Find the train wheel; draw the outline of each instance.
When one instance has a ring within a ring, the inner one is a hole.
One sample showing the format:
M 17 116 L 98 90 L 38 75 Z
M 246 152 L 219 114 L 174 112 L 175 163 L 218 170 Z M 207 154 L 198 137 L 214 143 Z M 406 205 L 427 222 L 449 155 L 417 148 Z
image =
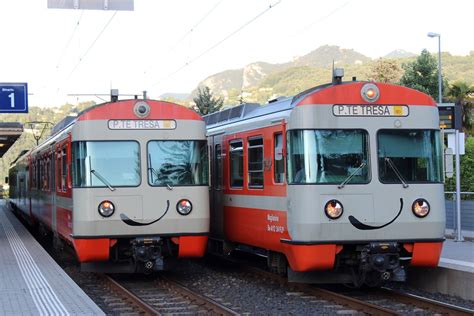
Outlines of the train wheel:
M 267 260 L 267 264 L 269 268 L 272 272 L 282 276 L 286 276 L 287 272 L 288 264 L 285 256 L 281 253 L 270 251 L 268 251 Z

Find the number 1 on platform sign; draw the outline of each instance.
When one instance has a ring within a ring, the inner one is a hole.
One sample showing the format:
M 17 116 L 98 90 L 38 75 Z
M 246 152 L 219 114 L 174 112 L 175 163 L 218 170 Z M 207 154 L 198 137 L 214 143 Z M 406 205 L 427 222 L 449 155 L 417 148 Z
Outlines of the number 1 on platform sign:
M 8 97 L 10 98 L 10 102 L 11 108 L 14 108 L 15 106 L 15 96 L 13 92 L 9 94 Z

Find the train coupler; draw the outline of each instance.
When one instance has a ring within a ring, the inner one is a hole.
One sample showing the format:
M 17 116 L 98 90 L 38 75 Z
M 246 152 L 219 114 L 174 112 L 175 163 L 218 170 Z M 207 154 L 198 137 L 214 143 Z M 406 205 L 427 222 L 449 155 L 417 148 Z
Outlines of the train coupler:
M 136 270 L 140 272 L 149 273 L 156 271 L 160 271 L 164 269 L 164 265 L 162 251 L 162 239 L 159 237 L 151 237 L 149 238 L 144 237 L 140 238 L 136 238 L 131 241 L 132 247 L 132 255 L 136 265 Z
M 361 252 L 361 257 L 359 269 L 359 275 L 363 276 L 363 278 L 366 284 L 376 286 L 382 283 L 390 280 L 391 281 L 402 282 L 406 280 L 406 273 L 404 267 L 400 265 L 399 245 L 395 242 L 374 242 L 364 247 Z

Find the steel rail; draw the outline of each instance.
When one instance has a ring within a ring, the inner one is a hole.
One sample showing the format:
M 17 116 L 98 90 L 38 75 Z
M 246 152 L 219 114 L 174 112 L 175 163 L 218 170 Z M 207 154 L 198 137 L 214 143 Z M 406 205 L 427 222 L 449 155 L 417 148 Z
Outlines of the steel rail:
M 134 304 L 146 314 L 144 315 L 161 315 L 159 312 L 155 310 L 152 306 L 148 304 L 133 293 L 121 285 L 111 277 L 107 275 L 104 275 L 104 279 L 108 282 L 109 286 L 115 291 L 118 292 L 124 296 Z
M 474 316 L 474 310 L 469 309 L 438 301 L 412 294 L 402 292 L 384 287 L 379 289 L 382 295 L 392 298 L 394 297 L 396 300 L 401 302 L 405 304 L 409 304 L 426 309 L 440 313 L 444 314 L 453 315 L 467 315 Z
M 278 282 L 283 285 L 311 295 L 325 299 L 358 311 L 372 315 L 385 316 L 402 316 L 404 314 L 367 302 L 350 297 L 324 289 L 305 284 L 292 283 L 288 282 L 286 278 L 265 270 L 247 265 L 242 265 L 242 268 L 251 273 L 254 273 L 271 279 Z M 231 261 L 237 263 L 239 262 Z
M 162 276 L 159 281 L 160 282 L 164 281 L 169 288 L 177 292 L 193 301 L 201 306 L 204 306 L 207 310 L 212 312 L 218 315 L 226 315 L 224 316 L 230 315 L 234 316 L 240 314 L 223 305 L 212 299 L 195 292 L 175 280 Z

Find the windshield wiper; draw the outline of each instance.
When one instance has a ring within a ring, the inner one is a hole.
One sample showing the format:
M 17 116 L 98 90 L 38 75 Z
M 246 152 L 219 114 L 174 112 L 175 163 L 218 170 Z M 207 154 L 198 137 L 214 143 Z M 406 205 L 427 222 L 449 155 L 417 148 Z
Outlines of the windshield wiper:
M 91 170 L 90 172 L 94 175 L 103 183 L 112 191 L 115 191 L 116 189 L 103 177 L 99 172 L 95 170 Z
M 152 167 L 152 163 L 151 154 L 148 155 L 149 161 L 149 165 L 148 169 L 151 173 L 151 183 L 155 184 L 154 183 L 153 175 L 156 176 L 156 177 L 158 181 L 159 176 L 158 172 Z M 166 185 L 167 189 L 171 191 L 174 188 L 171 185 L 167 184 Z
M 391 159 L 387 157 L 385 157 L 385 160 L 392 169 L 400 181 L 401 181 L 403 188 L 408 188 L 409 186 L 405 181 L 401 174 Z
M 360 166 L 349 175 L 338 187 L 340 189 L 344 188 L 344 187 L 353 177 L 360 169 L 366 166 L 366 163 L 364 162 L 362 162 Z

